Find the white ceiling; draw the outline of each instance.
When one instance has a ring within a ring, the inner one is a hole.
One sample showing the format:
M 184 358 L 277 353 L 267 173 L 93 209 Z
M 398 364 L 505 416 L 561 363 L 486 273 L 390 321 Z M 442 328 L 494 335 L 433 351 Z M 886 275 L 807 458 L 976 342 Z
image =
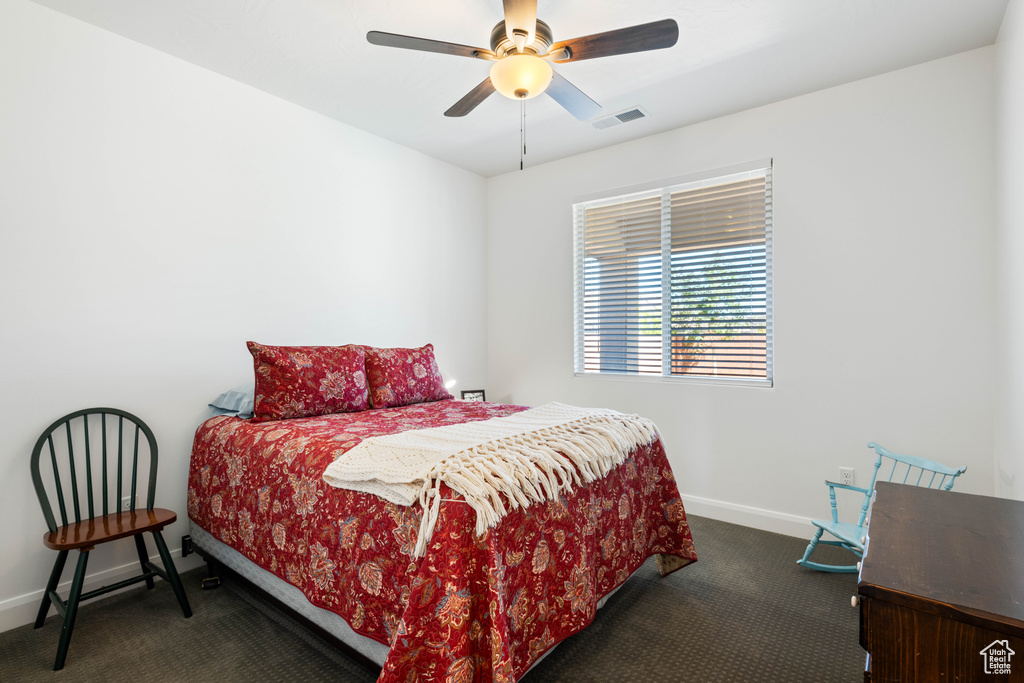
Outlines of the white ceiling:
M 678 21 L 681 36 L 673 48 L 559 65 L 555 68 L 612 114 L 640 104 L 652 118 L 601 130 L 577 120 L 545 95 L 527 102 L 528 166 L 641 137 L 994 43 L 1008 0 L 560 0 L 538 0 L 538 16 L 550 25 L 556 41 L 667 18 Z M 491 28 L 503 18 L 500 0 L 104 0 L 34 0 L 43 5 L 486 177 L 519 169 L 519 104 L 495 94 L 464 118 L 445 118 L 442 113 L 487 76 L 489 61 L 369 45 L 364 36 L 371 29 L 488 48 Z

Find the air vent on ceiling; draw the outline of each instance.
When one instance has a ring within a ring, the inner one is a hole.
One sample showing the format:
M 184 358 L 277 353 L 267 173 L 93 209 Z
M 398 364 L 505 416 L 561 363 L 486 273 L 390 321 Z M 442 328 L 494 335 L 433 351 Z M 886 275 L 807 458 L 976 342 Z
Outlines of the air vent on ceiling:
M 616 126 L 622 124 L 650 117 L 650 114 L 640 106 L 636 106 L 605 117 L 594 120 L 592 124 L 596 129 L 601 130 Z

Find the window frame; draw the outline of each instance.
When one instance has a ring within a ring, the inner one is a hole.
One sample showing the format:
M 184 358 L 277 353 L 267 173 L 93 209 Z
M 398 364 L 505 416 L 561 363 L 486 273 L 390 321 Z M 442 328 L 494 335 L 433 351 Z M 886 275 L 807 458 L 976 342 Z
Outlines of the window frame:
M 573 372 L 575 377 L 652 382 L 712 384 L 769 388 L 774 387 L 774 344 L 773 191 L 773 160 L 769 158 L 742 164 L 584 195 L 573 198 Z M 664 319 L 666 310 L 671 311 L 671 262 L 672 258 L 670 218 L 665 215 L 665 198 L 672 193 L 741 180 L 744 175 L 750 177 L 765 176 L 765 235 L 764 239 L 765 353 L 766 377 L 683 374 L 671 374 L 671 352 L 666 359 L 665 348 L 672 348 L 672 325 L 661 325 L 661 373 L 610 370 L 584 371 L 584 322 L 585 224 L 581 216 L 586 209 L 641 199 L 658 193 L 662 196 L 661 261 L 661 313 L 659 320 Z

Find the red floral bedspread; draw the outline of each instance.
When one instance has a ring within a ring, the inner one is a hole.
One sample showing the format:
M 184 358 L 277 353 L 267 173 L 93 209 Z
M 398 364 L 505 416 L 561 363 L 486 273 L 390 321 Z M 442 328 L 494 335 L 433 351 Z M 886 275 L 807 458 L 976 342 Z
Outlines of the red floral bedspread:
M 511 512 L 498 527 L 477 539 L 473 510 L 456 494 L 444 487 L 444 500 L 426 557 L 417 560 L 412 557 L 421 511 L 418 504 L 402 508 L 372 495 L 329 487 L 320 476 L 331 461 L 366 437 L 508 415 L 525 408 L 488 403 L 447 400 L 394 408 L 258 423 L 218 416 L 202 424 L 195 435 L 188 487 L 188 515 L 200 526 L 256 563 L 298 587 L 313 604 L 341 615 L 355 631 L 391 647 L 379 681 L 516 681 L 551 646 L 586 627 L 593 618 L 598 600 L 622 583 L 652 554 L 676 555 L 687 563 L 697 560 L 683 506 L 661 442 L 642 447 L 612 473 L 555 501 Z

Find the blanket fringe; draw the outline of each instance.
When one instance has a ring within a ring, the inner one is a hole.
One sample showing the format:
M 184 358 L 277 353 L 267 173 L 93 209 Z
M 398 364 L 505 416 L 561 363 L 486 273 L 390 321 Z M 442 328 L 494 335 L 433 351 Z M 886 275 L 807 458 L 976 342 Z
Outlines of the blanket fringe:
M 476 513 L 476 535 L 482 535 L 512 510 L 529 507 L 531 503 L 557 499 L 562 491 L 572 491 L 573 485 L 585 484 L 601 478 L 626 460 L 630 452 L 659 438 L 655 424 L 650 419 L 608 411 L 591 414 L 561 425 L 492 441 L 451 455 L 431 468 L 420 489 L 419 500 L 424 511 L 414 553 L 418 557 L 425 555 L 436 523 L 439 510 L 441 482 L 462 494 Z

